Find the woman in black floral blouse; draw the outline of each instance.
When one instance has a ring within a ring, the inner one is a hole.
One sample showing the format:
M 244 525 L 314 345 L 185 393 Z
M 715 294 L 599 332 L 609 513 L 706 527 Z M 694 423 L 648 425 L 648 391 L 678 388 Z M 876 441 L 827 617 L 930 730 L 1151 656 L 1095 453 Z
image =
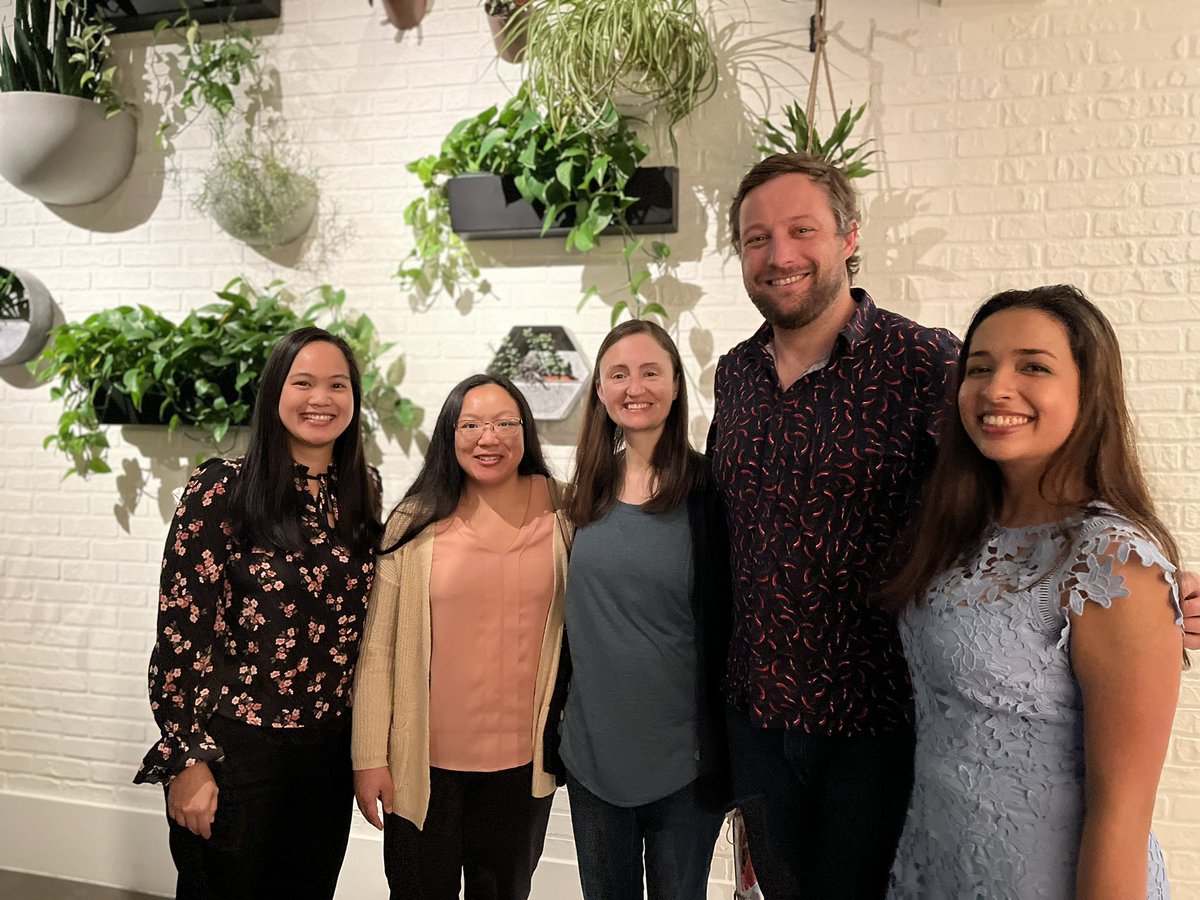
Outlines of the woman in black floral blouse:
M 361 387 L 357 366 L 345 341 L 312 326 L 291 333 L 274 348 L 264 369 L 247 455 L 237 460 L 211 459 L 199 467 L 185 489 L 167 539 L 161 577 L 157 640 L 149 665 L 149 694 L 161 738 L 147 755 L 134 781 L 165 784 L 171 850 L 178 872 L 177 898 L 332 898 L 348 838 L 353 788 L 349 751 L 351 685 L 381 527 L 379 477 L 364 462 L 360 424 Z

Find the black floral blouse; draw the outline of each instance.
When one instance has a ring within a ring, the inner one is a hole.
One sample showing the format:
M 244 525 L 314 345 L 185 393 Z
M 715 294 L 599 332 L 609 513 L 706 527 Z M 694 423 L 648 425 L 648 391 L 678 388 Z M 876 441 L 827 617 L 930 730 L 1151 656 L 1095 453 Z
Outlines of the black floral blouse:
M 229 499 L 241 469 L 241 460 L 210 459 L 195 472 L 185 488 L 168 535 L 161 573 L 157 640 L 149 665 L 149 700 L 162 736 L 146 756 L 134 782 L 165 782 L 194 761 L 218 761 L 224 754 L 207 730 L 214 714 L 253 724 L 289 729 L 348 716 L 353 673 L 374 569 L 374 556 L 350 551 L 339 544 L 306 485 L 307 469 L 297 465 L 295 488 L 302 496 L 301 531 L 308 542 L 301 551 L 284 553 L 234 545 L 231 535 Z M 336 472 L 331 469 L 322 486 L 336 522 Z

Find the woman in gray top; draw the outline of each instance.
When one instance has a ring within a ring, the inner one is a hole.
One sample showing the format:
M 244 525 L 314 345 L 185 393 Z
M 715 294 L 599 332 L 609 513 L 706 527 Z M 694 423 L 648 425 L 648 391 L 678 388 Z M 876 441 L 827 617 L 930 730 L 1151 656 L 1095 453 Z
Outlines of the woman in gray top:
M 1165 898 L 1168 894 L 1161 850 L 1150 832 L 1156 789 L 1168 743 L 1180 680 L 1182 652 L 1174 541 L 1155 515 L 1137 460 L 1121 380 L 1121 358 L 1115 334 L 1103 315 L 1074 288 L 1064 285 L 997 294 L 976 313 L 962 347 L 957 414 L 948 422 L 909 563 L 893 587 L 905 605 L 899 627 L 913 679 L 916 708 L 915 782 L 888 895 L 892 898 Z
M 642 896 L 643 867 L 651 900 L 703 900 L 708 871 L 729 792 L 720 685 L 730 625 L 728 546 L 722 509 L 704 458 L 689 447 L 686 389 L 678 350 L 664 330 L 648 321 L 628 321 L 616 327 L 601 343 L 579 446 L 570 515 L 576 526 L 565 611 L 571 661 L 560 668 L 560 687 L 568 687 L 560 737 L 585 900 L 623 900 Z

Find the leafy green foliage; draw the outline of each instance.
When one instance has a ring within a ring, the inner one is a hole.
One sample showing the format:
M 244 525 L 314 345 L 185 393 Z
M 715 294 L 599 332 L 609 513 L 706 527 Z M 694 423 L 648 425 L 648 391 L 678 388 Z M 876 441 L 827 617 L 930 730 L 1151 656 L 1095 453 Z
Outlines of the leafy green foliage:
M 171 106 L 170 117 L 161 123 L 156 134 L 156 145 L 161 149 L 166 146 L 170 135 L 207 110 L 211 110 L 219 120 L 225 120 L 236 107 L 235 89 L 245 84 L 252 86 L 257 85 L 261 77 L 261 42 L 248 28 L 226 23 L 222 37 L 218 40 L 205 39 L 199 24 L 186 12 L 173 21 L 164 19 L 155 24 L 154 33 L 156 38 L 169 29 L 178 39 L 180 48 L 177 56 L 178 74 L 183 86 L 166 105 Z
M 109 473 L 105 457 L 110 444 L 99 423 L 106 407 L 127 404 L 143 416 L 166 423 L 170 432 L 181 426 L 197 429 L 214 448 L 219 447 L 232 427 L 249 424 L 260 374 L 272 348 L 280 338 L 299 327 L 326 321 L 325 327 L 347 339 L 362 365 L 364 428 L 411 428 L 420 412 L 378 369 L 378 357 L 393 345 L 378 343 L 374 324 L 364 314 L 352 319 L 344 309 L 345 294 L 326 285 L 318 289 L 320 299 L 301 315 L 293 309 L 294 296 L 277 280 L 260 291 L 239 277 L 217 292 L 217 301 L 193 311 L 177 324 L 144 305 L 116 307 L 55 328 L 44 352 L 28 366 L 41 383 L 55 381 L 50 397 L 64 404 L 56 432 L 44 439 L 74 460 L 67 474 Z
M 522 69 L 532 97 L 546 110 L 556 130 L 602 127 L 613 97 L 630 93 L 653 108 L 667 111 L 672 127 L 716 91 L 718 60 L 696 0 L 539 0 L 531 5 Z
M 828 138 L 823 140 L 808 120 L 805 110 L 796 102 L 784 110 L 790 135 L 767 119 L 761 120 L 761 136 L 764 142 L 756 148 L 767 154 L 778 153 L 807 152 L 839 168 L 848 179 L 863 177 L 874 173 L 865 162 L 878 151 L 865 150 L 871 139 L 853 146 L 847 146 L 852 132 L 864 113 L 865 105 L 847 108 L 839 118 Z M 811 131 L 812 149 L 808 149 Z
M 0 31 L 0 91 L 39 91 L 78 97 L 104 104 L 110 116 L 122 110 L 113 82 L 116 69 L 112 64 L 109 37 L 113 27 L 96 16 L 94 0 L 15 0 L 11 41 L 7 33 Z
M 29 304 L 24 285 L 14 273 L 0 266 L 0 320 L 27 320 L 29 316 Z
M 456 124 L 444 140 L 439 154 L 418 159 L 406 167 L 420 178 L 426 192 L 405 209 L 406 222 L 413 228 L 416 246 L 396 273 L 404 289 L 429 292 L 439 283 L 453 296 L 469 285 L 480 285 L 479 272 L 465 243 L 451 228 L 445 184 L 453 176 L 482 172 L 512 177 L 521 196 L 543 214 L 543 234 L 566 216 L 571 225 L 565 239 L 566 249 L 587 252 L 598 247 L 601 232 L 614 225 L 623 236 L 631 299 L 622 307 L 635 313 L 642 308 L 638 291 L 650 276 L 648 271 L 633 272 L 631 258 L 646 247 L 632 236 L 626 214 L 637 198 L 626 193 L 627 184 L 649 149 L 610 104 L 596 128 L 560 132 L 543 116 L 524 86 L 502 106 L 492 106 Z M 656 242 L 650 258 L 665 259 L 669 251 L 658 253 L 667 245 Z

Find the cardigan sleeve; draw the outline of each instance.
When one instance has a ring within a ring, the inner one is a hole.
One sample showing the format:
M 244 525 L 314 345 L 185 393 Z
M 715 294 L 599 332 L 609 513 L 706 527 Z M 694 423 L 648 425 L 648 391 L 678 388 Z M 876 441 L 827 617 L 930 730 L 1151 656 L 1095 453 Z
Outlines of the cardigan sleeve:
M 222 637 L 224 626 L 221 610 L 228 591 L 226 567 L 232 547 L 228 502 L 238 470 L 234 464 L 215 458 L 199 466 L 185 488 L 168 534 L 161 570 L 156 642 L 151 655 L 148 674 L 150 703 L 161 737 L 147 753 L 134 783 L 167 783 L 184 768 L 197 763 L 221 760 L 223 752 L 206 729 L 220 691 L 217 665 L 223 652 Z
M 406 548 L 401 548 L 378 559 L 356 671 L 352 712 L 352 766 L 356 770 L 388 766 L 388 744 L 393 711 L 397 633 L 401 594 L 398 564 Z M 397 513 L 390 524 L 384 543 L 391 543 L 402 532 L 403 526 L 398 520 L 408 518 Z

